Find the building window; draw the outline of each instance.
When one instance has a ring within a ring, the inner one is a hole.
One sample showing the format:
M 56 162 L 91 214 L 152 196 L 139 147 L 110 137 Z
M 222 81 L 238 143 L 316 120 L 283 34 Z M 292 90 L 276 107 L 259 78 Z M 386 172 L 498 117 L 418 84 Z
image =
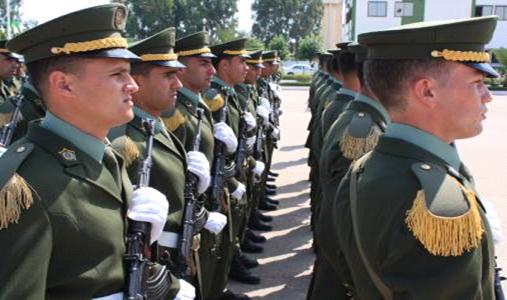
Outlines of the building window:
M 414 14 L 414 3 L 410 2 L 401 2 L 397 1 L 399 2 L 395 2 L 395 6 L 394 15 L 396 17 L 412 17 Z
M 507 20 L 507 6 L 495 6 L 495 12 L 494 14 L 499 16 L 499 20 Z
M 369 1 L 368 4 L 368 17 L 386 17 L 387 15 L 387 1 Z
M 486 16 L 493 15 L 493 6 L 491 5 L 477 5 L 475 9 L 475 16 Z

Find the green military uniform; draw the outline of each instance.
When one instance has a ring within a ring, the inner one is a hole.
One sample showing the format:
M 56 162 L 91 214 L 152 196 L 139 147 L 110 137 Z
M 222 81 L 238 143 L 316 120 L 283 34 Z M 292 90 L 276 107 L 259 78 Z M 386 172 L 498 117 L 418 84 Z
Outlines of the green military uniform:
M 112 129 L 109 135 L 112 145 L 126 160 L 126 166 L 129 177 L 134 184 L 139 182 L 139 171 L 145 154 L 147 136 L 143 124 L 143 120 L 155 120 L 154 135 L 152 150 L 152 163 L 149 186 L 156 189 L 166 196 L 169 203 L 169 211 L 162 235 L 157 241 L 161 251 L 159 259 L 161 263 L 167 264 L 174 275 L 179 277 L 183 275 L 178 273 L 178 246 L 181 238 L 181 234 L 185 204 L 184 191 L 187 167 L 186 160 L 186 152 L 180 141 L 172 134 L 168 132 L 160 119 L 146 112 L 136 105 L 134 111 L 135 118 L 124 126 Z M 131 45 L 129 49 L 143 59 L 137 64 L 149 64 L 171 68 L 184 68 L 182 64 L 177 61 L 177 57 L 174 53 L 175 33 L 175 28 L 168 28 L 150 37 Z M 173 298 L 179 289 L 179 280 L 172 280 L 171 288 L 174 292 Z
M 198 150 L 204 154 L 210 163 L 214 158 L 214 148 L 213 119 L 210 111 L 199 93 L 194 92 L 183 86 L 178 92 L 177 100 L 175 109 L 169 112 L 162 119 L 166 126 L 183 144 L 188 152 L 193 150 L 198 121 L 197 108 L 204 110 L 201 121 L 201 142 Z M 200 272 L 199 289 L 200 299 L 211 299 L 220 295 L 224 286 L 216 288 L 213 285 L 213 280 L 217 266 L 223 262 L 220 255 L 214 251 L 217 241 L 228 238 L 228 228 L 223 228 L 225 229 L 216 236 L 207 230 L 202 230 L 200 235 L 199 262 L 200 266 L 198 270 Z M 177 40 L 175 46 L 175 51 L 179 57 L 198 57 L 211 58 L 215 57 L 208 48 L 209 42 L 209 35 L 205 32 L 199 32 L 184 37 Z M 205 195 L 201 195 L 198 200 L 209 209 L 211 207 Z
M 392 122 L 372 152 L 353 164 L 352 171 L 343 180 L 335 198 L 326 209 L 322 209 L 320 218 L 331 220 L 324 234 L 331 245 L 327 247 L 332 255 L 330 262 L 340 274 L 340 281 L 348 286 L 355 299 L 378 299 L 382 297 L 396 299 L 494 299 L 494 252 L 492 235 L 482 205 L 473 185 L 471 176 L 462 163 L 455 148 L 431 134 L 407 125 Z M 483 48 L 492 37 L 496 23 L 496 17 L 483 17 L 464 20 L 412 24 L 384 31 L 368 33 L 359 36 L 359 42 L 368 47 L 368 59 L 434 59 L 458 61 L 492 76 L 497 73 L 486 63 L 489 57 Z
M 5 205 L 0 214 L 0 240 L 3 246 L 0 251 L 0 299 L 88 299 L 109 295 L 123 291 L 125 283 L 123 255 L 125 251 L 126 212 L 131 196 L 132 186 L 125 172 L 123 159 L 101 141 L 49 113 L 43 121 L 30 124 L 27 136 L 11 145 L 8 150 L 0 159 L 0 201 Z M 117 3 L 90 8 L 55 19 L 32 29 L 11 40 L 8 45 L 9 50 L 24 54 L 28 63 L 65 54 L 49 51 L 53 47 L 63 47 L 68 42 L 76 42 L 79 47 L 83 41 L 101 39 L 114 35 L 116 41 L 125 42 L 119 33 L 125 26 L 126 7 Z M 109 51 L 110 46 L 101 44 L 84 51 L 81 55 L 88 55 L 87 51 L 95 50 L 95 55 L 126 59 L 137 57 L 118 44 L 114 52 Z

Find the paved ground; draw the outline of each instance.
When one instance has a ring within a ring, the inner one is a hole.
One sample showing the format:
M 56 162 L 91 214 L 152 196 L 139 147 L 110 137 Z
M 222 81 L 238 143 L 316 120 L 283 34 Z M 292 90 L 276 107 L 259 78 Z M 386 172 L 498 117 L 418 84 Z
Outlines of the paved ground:
M 281 174 L 277 181 L 279 195 L 274 198 L 281 201 L 279 210 L 268 214 L 276 217 L 273 223 L 274 230 L 264 235 L 268 238 L 264 253 L 257 255 L 261 266 L 253 270 L 263 278 L 261 284 L 256 286 L 245 285 L 232 282 L 229 286 L 233 291 L 246 293 L 254 299 L 264 299 L 268 300 L 281 299 L 299 300 L 304 299 L 310 278 L 314 257 L 311 251 L 311 234 L 309 230 L 309 199 L 308 168 L 306 164 L 307 151 L 303 146 L 307 134 L 306 127 L 310 115 L 305 110 L 309 90 L 298 88 L 285 88 L 283 92 L 284 99 L 282 121 L 282 139 L 279 150 L 275 153 L 273 169 Z M 507 95 L 498 94 L 489 106 L 488 118 L 484 124 L 484 133 L 478 137 L 457 143 L 462 160 L 468 165 L 475 177 L 477 185 L 482 197 L 495 204 L 501 219 L 506 219 L 507 215 Z M 507 268 L 507 241 L 497 246 L 497 254 L 499 258 L 499 265 Z M 503 232 L 507 232 L 507 222 L 503 223 Z

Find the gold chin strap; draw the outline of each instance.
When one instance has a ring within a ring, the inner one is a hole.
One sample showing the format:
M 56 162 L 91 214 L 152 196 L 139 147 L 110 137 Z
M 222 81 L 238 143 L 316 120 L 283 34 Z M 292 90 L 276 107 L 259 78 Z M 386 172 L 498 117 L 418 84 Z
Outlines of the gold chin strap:
M 150 61 L 168 61 L 177 60 L 178 56 L 177 54 L 173 53 L 168 53 L 164 54 L 145 54 L 140 56 L 142 60 L 143 61 L 147 62 Z
M 66 43 L 63 47 L 52 47 L 50 51 L 54 54 L 68 54 L 82 52 L 87 52 L 97 50 L 113 48 L 127 48 L 128 44 L 126 38 L 116 37 L 110 37 L 106 38 L 88 41 L 71 43 L 73 42 Z
M 227 50 L 223 51 L 224 54 L 235 55 L 240 55 L 249 54 L 247 53 L 249 52 L 244 49 L 240 50 Z
M 262 64 L 263 62 L 263 60 L 262 59 L 256 60 L 248 59 L 247 58 L 246 63 L 251 64 Z
M 276 58 L 270 58 L 266 59 L 263 59 L 264 62 L 267 62 L 280 61 Z
M 462 51 L 457 51 L 445 49 L 441 51 L 435 50 L 431 51 L 431 56 L 436 58 L 440 57 L 446 60 L 452 61 L 469 62 L 473 62 L 488 63 L 491 61 L 490 54 L 486 52 Z
M 178 56 L 189 56 L 201 54 L 207 53 L 211 53 L 211 49 L 207 47 L 202 47 L 204 48 L 194 49 L 190 50 L 182 51 L 177 52 Z

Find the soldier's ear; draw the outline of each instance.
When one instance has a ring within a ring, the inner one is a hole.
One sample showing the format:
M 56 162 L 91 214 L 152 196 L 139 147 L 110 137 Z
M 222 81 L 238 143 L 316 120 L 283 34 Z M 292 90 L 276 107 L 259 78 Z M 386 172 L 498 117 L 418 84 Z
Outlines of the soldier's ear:
M 68 73 L 56 70 L 50 73 L 48 77 L 48 88 L 51 93 L 58 94 L 66 96 L 70 96 L 73 90 L 72 85 L 72 81 Z
M 414 80 L 412 84 L 410 84 L 411 88 L 411 91 L 415 98 L 419 103 L 431 108 L 435 107 L 437 103 L 437 92 L 436 90 L 438 86 L 438 82 L 434 78 L 428 77 L 423 77 L 418 79 Z

